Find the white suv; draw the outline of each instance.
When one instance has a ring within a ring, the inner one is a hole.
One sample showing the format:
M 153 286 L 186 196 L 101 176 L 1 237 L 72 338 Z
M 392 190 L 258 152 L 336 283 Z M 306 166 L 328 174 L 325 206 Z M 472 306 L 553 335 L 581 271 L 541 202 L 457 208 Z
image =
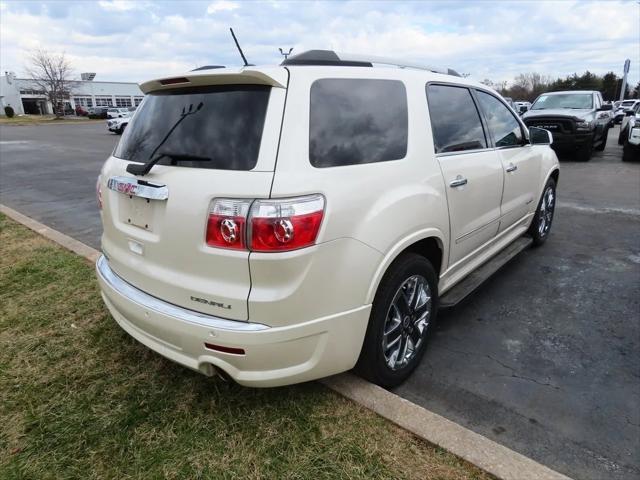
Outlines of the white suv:
M 143 344 L 174 361 L 208 375 L 219 374 L 249 386 L 276 386 L 315 379 L 355 368 L 361 375 L 385 387 L 403 382 L 419 362 L 440 306 L 453 306 L 507 260 L 532 243 L 541 245 L 550 233 L 559 168 L 548 131 L 526 127 L 497 93 L 450 70 L 389 65 L 392 61 L 339 55 L 331 51 L 310 51 L 287 59 L 281 66 L 201 70 L 142 83 L 145 98 L 101 172 L 97 188 L 104 230 L 97 271 L 104 301 L 120 326 Z
M 130 112 L 128 108 L 109 108 L 107 111 L 107 117 L 111 119 L 124 117 L 129 116 Z

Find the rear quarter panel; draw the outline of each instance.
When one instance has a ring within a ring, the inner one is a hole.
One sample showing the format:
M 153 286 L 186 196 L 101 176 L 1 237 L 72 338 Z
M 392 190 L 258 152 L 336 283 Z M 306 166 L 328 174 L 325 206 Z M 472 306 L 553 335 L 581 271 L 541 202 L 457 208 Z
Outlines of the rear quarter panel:
M 425 91 L 427 79 L 423 72 L 413 74 L 406 72 L 401 76 L 393 76 L 393 69 L 366 69 L 341 67 L 336 69 L 306 67 L 292 68 L 279 152 L 271 195 L 277 197 L 322 193 L 326 199 L 326 212 L 318 240 L 320 244 L 351 238 L 377 252 L 368 259 L 340 259 L 349 263 L 347 278 L 326 278 L 327 288 L 340 288 L 345 281 L 359 286 L 350 303 L 326 307 L 327 315 L 337 308 L 354 308 L 372 301 L 372 295 L 386 268 L 399 253 L 410 244 L 430 236 L 437 237 L 444 249 L 443 270 L 447 266 L 449 229 L 447 205 L 442 175 L 435 158 Z M 320 78 L 364 78 L 403 79 L 408 97 L 409 132 L 407 155 L 402 160 L 338 167 L 314 168 L 309 161 L 309 119 L 310 89 L 313 82 Z M 434 74 L 433 77 L 450 77 Z

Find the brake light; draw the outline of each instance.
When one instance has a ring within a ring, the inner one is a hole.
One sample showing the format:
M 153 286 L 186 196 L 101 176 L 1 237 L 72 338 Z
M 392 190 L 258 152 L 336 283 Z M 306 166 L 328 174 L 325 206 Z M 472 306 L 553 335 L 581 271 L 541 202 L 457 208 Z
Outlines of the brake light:
M 249 208 L 252 200 L 222 199 L 215 199 L 212 203 L 209 212 L 206 233 L 206 242 L 208 246 L 242 250 L 246 249 L 246 221 Z
M 256 200 L 252 206 L 250 214 L 250 250 L 259 252 L 285 251 L 303 248 L 314 244 L 322 222 L 324 211 L 324 197 L 320 195 L 313 195 L 290 199 Z
M 102 194 L 101 179 L 101 175 L 99 175 L 96 184 L 96 197 L 97 203 L 99 210 L 102 210 L 103 205 Z
M 161 80 L 158 82 L 162 85 L 169 85 L 185 83 L 190 83 L 190 80 L 184 77 L 175 77 L 177 78 L 172 78 Z
M 302 248 L 315 244 L 324 214 L 325 201 L 323 195 L 311 195 L 297 198 L 262 200 L 228 199 L 214 199 L 209 210 L 206 231 L 206 244 L 212 247 L 254 251 L 259 252 L 288 251 Z

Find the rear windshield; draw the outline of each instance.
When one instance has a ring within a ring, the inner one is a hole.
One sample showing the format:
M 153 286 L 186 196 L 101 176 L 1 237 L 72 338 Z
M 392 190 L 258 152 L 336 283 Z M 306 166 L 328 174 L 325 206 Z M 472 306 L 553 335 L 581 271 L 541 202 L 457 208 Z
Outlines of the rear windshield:
M 252 170 L 257 162 L 271 86 L 253 85 L 228 85 L 185 88 L 150 93 L 138 108 L 114 153 L 115 157 L 136 162 L 147 162 L 151 157 L 163 153 L 171 154 L 159 161 L 158 165 L 174 165 L 186 167 L 234 170 Z M 200 160 L 189 160 L 189 156 Z

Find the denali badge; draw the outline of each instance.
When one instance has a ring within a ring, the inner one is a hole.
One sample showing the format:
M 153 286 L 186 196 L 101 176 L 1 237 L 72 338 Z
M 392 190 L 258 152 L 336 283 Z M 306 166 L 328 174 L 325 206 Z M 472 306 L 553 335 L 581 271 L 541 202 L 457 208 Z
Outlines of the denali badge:
M 225 304 L 209 300 L 197 297 L 192 296 L 189 298 L 193 301 L 210 305 L 225 309 L 231 309 L 231 305 L 225 305 Z

